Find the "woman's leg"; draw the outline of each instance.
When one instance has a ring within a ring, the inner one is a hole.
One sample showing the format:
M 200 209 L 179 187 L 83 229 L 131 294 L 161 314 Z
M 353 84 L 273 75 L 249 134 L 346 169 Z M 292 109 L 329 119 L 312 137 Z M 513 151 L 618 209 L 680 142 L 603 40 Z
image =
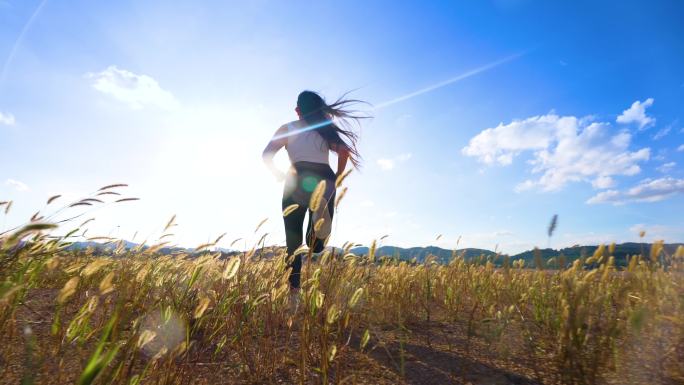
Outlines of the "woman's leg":
M 284 218 L 288 256 L 292 258 L 289 266 L 293 268 L 290 277 L 291 287 L 298 288 L 300 283 L 301 262 L 301 255 L 293 256 L 294 251 L 302 244 L 303 232 L 302 228 L 312 192 L 321 180 L 326 180 L 326 190 L 323 195 L 321 204 L 315 213 L 309 212 L 309 221 L 307 233 L 307 245 L 315 252 L 323 251 L 325 239 L 330 235 L 332 223 L 332 215 L 334 211 L 335 187 L 335 175 L 328 165 L 300 162 L 295 164 L 285 184 L 282 205 L 283 209 L 293 204 L 299 204 L 297 209 Z M 313 234 L 316 221 L 324 217 L 323 225 L 318 229 L 317 234 Z
M 303 239 L 303 223 L 307 208 L 300 206 L 288 215 L 284 217 L 284 222 L 286 237 L 287 252 L 288 258 L 292 258 L 287 265 L 292 268 L 289 278 L 291 288 L 299 288 L 300 284 L 300 276 L 302 261 L 301 254 L 297 255 L 293 255 L 296 249 L 301 246 Z M 289 199 L 283 199 L 283 209 L 295 203 Z
M 325 245 L 325 241 L 329 236 L 331 232 L 333 215 L 334 215 L 334 204 L 336 195 L 334 185 L 334 181 L 328 180 L 326 183 L 326 191 L 322 199 L 321 206 L 317 212 L 309 211 L 309 217 L 306 235 L 307 246 L 312 249 L 314 253 L 318 253 L 324 250 Z M 314 228 L 316 223 L 319 219 L 323 219 L 323 222 L 317 232 Z

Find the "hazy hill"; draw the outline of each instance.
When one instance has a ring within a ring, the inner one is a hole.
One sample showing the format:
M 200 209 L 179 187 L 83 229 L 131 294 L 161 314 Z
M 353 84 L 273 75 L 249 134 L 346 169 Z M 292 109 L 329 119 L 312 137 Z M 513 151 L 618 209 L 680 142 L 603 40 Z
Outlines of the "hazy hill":
M 67 248 L 71 250 L 82 250 L 90 247 L 100 253 L 105 253 L 105 254 L 113 252 L 118 246 L 118 241 L 109 243 L 102 243 L 91 241 L 87 241 L 85 242 L 75 242 Z M 189 249 L 178 247 L 164 247 L 158 251 L 163 254 L 171 254 L 181 252 L 191 253 L 193 249 Z M 140 244 L 124 240 L 124 249 L 129 250 L 138 246 Z M 147 249 L 150 246 L 143 246 L 143 250 Z
M 423 262 L 428 255 L 435 255 L 440 263 L 448 263 L 452 257 L 454 251 L 433 246 L 423 247 L 403 248 L 392 246 L 384 246 L 376 249 L 376 257 L 388 256 L 406 260 L 410 260 L 414 258 L 419 262 Z M 557 249 L 538 249 L 543 261 L 554 257 L 565 256 L 567 264 L 583 256 L 592 256 L 598 245 L 586 245 Z M 613 255 L 617 265 L 626 265 L 629 256 L 640 254 L 648 255 L 651 248 L 651 243 L 624 243 L 616 245 Z M 487 257 L 493 257 L 497 254 L 490 250 L 473 248 L 457 249 L 456 254 L 468 260 L 482 256 Z M 525 260 L 526 266 L 534 266 L 534 250 L 529 250 L 515 255 L 509 256 L 512 261 L 521 259 Z M 664 244 L 665 253 L 673 254 L 681 243 Z M 368 253 L 368 247 L 355 247 L 350 252 L 359 255 L 364 255 Z M 503 262 L 503 257 L 494 258 L 494 263 L 500 266 Z
M 375 256 L 380 257 L 384 256 L 395 257 L 405 260 L 411 260 L 415 258 L 417 262 L 423 262 L 428 255 L 433 255 L 437 257 L 438 262 L 443 263 L 448 263 L 453 256 L 454 250 L 440 248 L 435 246 L 421 247 L 404 248 L 393 246 L 383 246 L 376 249 Z M 455 249 L 456 254 L 464 256 L 464 258 L 469 259 L 483 255 L 486 256 L 495 256 L 494 252 L 489 250 L 473 248 Z M 353 254 L 364 255 L 368 254 L 369 247 L 357 247 L 350 250 Z
M 118 245 L 118 241 L 105 244 L 106 243 L 102 243 L 91 241 L 87 241 L 83 242 L 75 242 L 70 245 L 68 249 L 76 250 L 83 249 L 90 247 L 96 250 L 101 251 L 108 251 L 116 249 L 117 245 Z M 129 241 L 124 240 L 125 248 L 127 249 L 131 249 L 139 245 Z
M 578 246 L 560 249 L 561 250 L 549 249 L 540 249 L 539 251 L 543 260 L 562 255 L 565 256 L 567 262 L 571 262 L 583 256 L 589 257 L 593 255 L 598 246 L 591 245 L 589 246 Z M 614 252 L 612 254 L 615 258 L 616 264 L 622 266 L 626 265 L 629 257 L 637 254 L 649 255 L 651 247 L 651 243 L 638 243 L 628 242 L 630 243 L 616 244 Z M 511 257 L 512 260 L 519 259 L 525 259 L 526 265 L 531 266 L 534 262 L 534 250 L 529 250 Z M 676 243 L 672 244 L 665 244 L 664 249 L 666 253 L 673 254 L 681 243 Z
M 474 248 L 466 248 L 454 250 L 441 248 L 435 246 L 404 248 L 393 246 L 383 246 L 376 249 L 375 257 L 391 257 L 409 261 L 414 259 L 419 263 L 424 262 L 427 256 L 432 255 L 436 256 L 439 263 L 448 263 L 454 254 L 461 256 L 468 260 L 480 257 L 496 257 L 496 253 L 490 250 Z M 592 256 L 598 246 L 594 245 L 584 245 L 558 249 L 538 249 L 542 259 L 547 260 L 553 257 L 559 257 L 562 253 L 568 264 L 583 256 Z M 614 256 L 617 265 L 625 266 L 629 256 L 640 254 L 648 255 L 651 247 L 651 243 L 623 243 L 615 246 Z M 100 252 L 108 253 L 114 250 L 116 243 L 105 244 L 94 242 L 75 242 L 68 248 L 75 250 L 91 247 Z M 511 261 L 523 259 L 526 266 L 534 266 L 534 250 L 529 250 L 515 255 L 509 256 Z M 162 254 L 183 253 L 193 254 L 194 249 L 176 247 L 170 248 L 166 247 L 159 250 Z M 349 251 L 357 255 L 367 255 L 370 248 L 362 246 L 353 248 Z M 664 244 L 665 253 L 673 254 L 681 243 Z M 219 249 L 226 257 L 239 252 L 235 250 Z M 268 252 L 264 253 L 259 252 L 257 255 L 268 257 L 272 255 L 274 249 L 267 247 Z M 138 246 L 136 243 L 125 241 L 126 248 L 128 249 Z M 503 257 L 493 258 L 494 263 L 500 266 L 503 262 Z

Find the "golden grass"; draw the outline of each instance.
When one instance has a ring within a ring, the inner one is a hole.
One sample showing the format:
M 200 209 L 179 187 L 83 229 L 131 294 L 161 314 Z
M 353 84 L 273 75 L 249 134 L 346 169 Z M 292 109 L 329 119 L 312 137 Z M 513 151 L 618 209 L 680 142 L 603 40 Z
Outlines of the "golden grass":
M 0 369 L 0 377 L 14 382 L 55 383 L 175 384 L 199 382 L 258 383 L 390 383 L 411 377 L 409 352 L 417 344 L 433 352 L 456 353 L 473 360 L 486 359 L 499 370 L 507 370 L 541 383 L 585 384 L 608 383 L 674 383 L 684 381 L 684 247 L 680 247 L 674 255 L 667 255 L 661 243 L 655 243 L 647 255 L 632 257 L 626 270 L 617 270 L 612 254 L 614 247 L 600 247 L 595 254 L 564 269 L 544 270 L 545 262 L 537 260 L 537 269 L 527 269 L 522 261 L 505 261 L 498 269 L 490 258 L 468 261 L 457 255 L 447 264 L 437 264 L 432 257 L 419 264 L 378 256 L 374 241 L 367 256 L 349 254 L 353 243 L 345 243 L 344 250 L 326 251 L 316 260 L 308 259 L 302 273 L 302 290 L 290 294 L 285 249 L 272 247 L 227 256 L 209 249 L 224 235 L 195 254 L 160 255 L 160 245 L 130 251 L 119 245 L 107 252 L 65 249 L 73 231 L 58 239 L 49 237 L 53 227 L 31 222 L 0 239 L 0 353 L 7 364 Z M 397 378 L 388 382 L 361 367 L 364 359 L 374 363 L 384 350 L 390 358 L 387 367 Z M 465 382 L 465 371 L 451 373 L 455 382 Z M 319 185 L 311 200 L 319 202 L 325 185 Z M 175 217 L 168 222 L 164 233 L 174 225 Z M 207 364 L 217 370 L 202 371 Z M 212 377 L 227 372 L 231 377 Z

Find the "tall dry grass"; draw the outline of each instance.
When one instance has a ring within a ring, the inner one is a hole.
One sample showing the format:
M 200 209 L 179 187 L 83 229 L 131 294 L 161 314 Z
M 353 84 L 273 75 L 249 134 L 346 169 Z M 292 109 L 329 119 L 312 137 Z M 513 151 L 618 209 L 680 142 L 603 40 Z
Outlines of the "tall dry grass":
M 252 250 L 229 257 L 210 250 L 219 241 L 199 246 L 195 254 L 160 255 L 176 219 L 172 217 L 156 244 L 129 250 L 119 241 L 106 255 L 93 249 L 69 250 L 70 241 L 84 232 L 85 223 L 61 236 L 53 236 L 56 224 L 38 214 L 28 224 L 3 234 L 0 249 L 0 330 L 1 378 L 28 383 L 177 384 L 198 382 L 201 378 L 223 378 L 225 382 L 270 383 L 355 383 L 370 375 L 358 370 L 358 357 L 397 345 L 390 368 L 400 377 L 405 375 L 407 345 L 419 341 L 431 349 L 457 350 L 467 355 L 484 343 L 503 365 L 527 367 L 529 376 L 542 383 L 585 384 L 607 383 L 684 382 L 684 274 L 684 248 L 680 247 L 674 255 L 667 255 L 659 242 L 644 256 L 632 256 L 627 270 L 616 270 L 611 248 L 600 247 L 592 257 L 574 262 L 569 268 L 545 270 L 543 261 L 530 270 L 520 260 L 497 269 L 491 260 L 468 261 L 456 254 L 449 264 L 437 264 L 432 257 L 420 264 L 375 256 L 375 242 L 366 256 L 349 254 L 352 245 L 308 259 L 303 270 L 302 291 L 290 294 L 286 256 L 282 248 L 265 248 L 257 244 Z M 68 204 L 56 212 L 104 203 L 99 199 L 112 195 L 120 203 L 131 199 L 117 196 L 118 184 L 99 189 L 92 197 Z M 83 218 L 58 223 L 63 228 Z

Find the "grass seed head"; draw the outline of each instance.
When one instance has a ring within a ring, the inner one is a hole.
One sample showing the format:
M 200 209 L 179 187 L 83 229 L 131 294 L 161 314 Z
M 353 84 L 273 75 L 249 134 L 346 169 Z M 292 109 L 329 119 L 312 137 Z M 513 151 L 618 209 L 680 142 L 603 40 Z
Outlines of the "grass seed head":
M 204 296 L 202 297 L 201 297 L 195 309 L 193 314 L 193 318 L 198 319 L 202 317 L 202 316 L 209 306 L 211 301 L 208 297 Z
M 283 217 L 286 217 L 299 208 L 299 205 L 297 204 L 291 204 L 283 210 Z
M 660 255 L 663 249 L 664 243 L 664 241 L 660 240 L 655 242 L 654 242 L 651 247 L 650 254 L 650 258 L 652 262 L 657 262 L 658 258 Z
M 104 277 L 99 286 L 100 294 L 103 295 L 109 293 L 114 290 L 113 277 L 114 279 L 114 271 L 111 271 Z
M 88 277 L 94 274 L 102 268 L 110 263 L 110 261 L 106 259 L 102 258 L 100 258 L 90 263 L 81 271 L 81 275 L 85 277 Z
M 319 218 L 316 222 L 314 226 L 314 232 L 319 232 L 321 228 L 322 228 L 325 223 L 325 218 Z
M 348 169 L 348 170 L 344 172 L 339 176 L 336 179 L 335 185 L 338 189 L 342 184 L 346 178 L 352 171 L 354 169 Z
M 363 294 L 364 289 L 360 287 L 360 288 L 357 289 L 352 296 L 349 301 L 349 306 L 350 308 L 354 308 L 356 306 L 360 299 Z
M 152 341 L 156 337 L 156 333 L 153 331 L 146 329 L 140 335 L 138 339 L 137 346 L 140 350 L 141 349 L 146 345 Z
M 268 218 L 264 218 L 263 220 L 259 222 L 259 223 L 256 227 L 254 231 L 254 233 L 257 233 L 258 231 L 265 222 L 268 221 Z
M 346 194 L 349 188 L 345 187 L 337 194 L 337 197 L 335 201 L 335 207 L 338 207 L 339 205 L 339 204 Z
M 239 257 L 235 256 L 230 259 L 226 264 L 222 277 L 226 280 L 233 278 L 237 273 L 239 269 L 241 261 Z
M 322 202 L 323 195 L 326 189 L 326 180 L 321 180 L 316 187 L 313 192 L 310 199 L 309 206 L 312 211 L 317 211 L 319 208 Z
M 57 303 L 62 304 L 68 300 L 75 292 L 77 287 L 80 280 L 79 277 L 76 276 L 67 281 L 63 288 L 60 291 L 57 298 Z

